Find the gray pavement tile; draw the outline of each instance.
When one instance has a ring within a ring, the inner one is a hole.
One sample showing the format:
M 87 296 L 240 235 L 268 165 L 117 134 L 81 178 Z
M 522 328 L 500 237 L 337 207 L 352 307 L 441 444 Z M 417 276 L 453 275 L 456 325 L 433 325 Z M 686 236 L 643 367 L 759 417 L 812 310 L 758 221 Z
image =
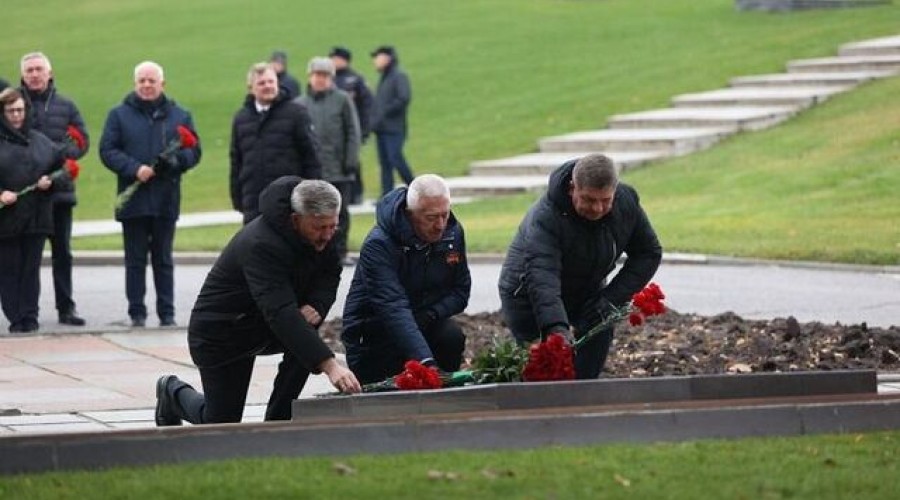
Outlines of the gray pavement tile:
M 46 425 L 51 424 L 67 424 L 88 422 L 90 421 L 79 415 L 71 413 L 54 413 L 52 414 L 44 414 L 36 415 L 28 414 L 12 416 L 6 416 L 0 417 L 0 426 Z
M 17 433 L 44 434 L 56 434 L 65 433 L 107 431 L 111 428 L 103 423 L 83 421 L 85 422 L 50 424 L 41 424 L 12 426 L 12 429 Z
M 157 427 L 156 426 L 155 422 L 151 416 L 151 419 L 142 421 L 122 422 L 107 422 L 107 424 L 110 428 L 118 430 L 145 429 L 149 429 Z
M 89 419 L 110 423 L 121 423 L 147 421 L 154 421 L 154 408 L 147 409 L 124 410 L 112 411 L 99 411 L 81 412 L 81 415 Z

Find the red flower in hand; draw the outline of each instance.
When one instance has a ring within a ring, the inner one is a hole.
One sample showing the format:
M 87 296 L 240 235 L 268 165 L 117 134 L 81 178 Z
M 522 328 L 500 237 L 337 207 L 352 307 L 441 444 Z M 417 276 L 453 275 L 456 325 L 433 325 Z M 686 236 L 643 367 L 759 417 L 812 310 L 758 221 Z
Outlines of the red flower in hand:
M 190 129 L 183 125 L 177 125 L 177 133 L 179 134 L 180 142 L 180 147 L 187 149 L 195 147 L 197 144 L 197 137 Z
M 572 349 L 560 334 L 551 334 L 542 342 L 532 345 L 529 351 L 529 358 L 521 376 L 524 381 L 542 381 L 571 380 L 575 378 L 574 361 L 574 355 Z
M 394 377 L 394 381 L 398 389 L 405 390 L 438 389 L 442 387 L 442 382 L 439 374 L 436 369 L 424 366 L 419 361 L 411 360 L 406 362 L 404 366 L 405 370 Z
M 73 181 L 77 178 L 80 172 L 80 167 L 74 159 L 69 158 L 65 160 L 64 168 L 65 170 Z
M 86 140 L 85 138 L 78 128 L 73 125 L 68 125 L 66 132 L 68 136 L 76 146 L 80 150 L 84 150 L 86 144 Z

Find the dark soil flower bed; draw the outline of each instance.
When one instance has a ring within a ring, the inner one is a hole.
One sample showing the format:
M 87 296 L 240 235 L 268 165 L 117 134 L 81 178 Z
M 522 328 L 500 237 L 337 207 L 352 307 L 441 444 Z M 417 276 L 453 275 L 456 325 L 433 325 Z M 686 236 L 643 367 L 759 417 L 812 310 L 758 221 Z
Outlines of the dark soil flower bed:
M 625 321 L 617 327 L 613 349 L 603 372 L 609 376 L 624 377 L 777 371 L 796 371 L 850 369 L 875 369 L 881 371 L 900 371 L 900 326 L 885 328 L 870 328 L 864 323 L 859 325 L 825 324 L 817 322 L 800 323 L 792 317 L 767 320 L 748 320 L 730 312 L 709 317 L 670 311 L 663 315 L 648 318 L 643 326 L 631 327 Z M 471 360 L 479 352 L 491 345 L 493 335 L 504 339 L 509 336 L 499 312 L 456 316 L 467 335 L 466 359 Z M 334 320 L 323 325 L 320 333 L 332 349 L 338 352 L 344 351 L 339 342 L 340 320 Z

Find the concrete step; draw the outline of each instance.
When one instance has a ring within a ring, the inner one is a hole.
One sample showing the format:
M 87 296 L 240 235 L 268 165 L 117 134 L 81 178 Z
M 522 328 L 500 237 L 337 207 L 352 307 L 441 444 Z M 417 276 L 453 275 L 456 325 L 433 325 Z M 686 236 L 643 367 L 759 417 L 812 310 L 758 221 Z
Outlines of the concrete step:
M 823 58 L 807 59 L 791 61 L 787 65 L 788 72 L 837 72 L 860 71 L 893 71 L 900 70 L 900 55 L 882 55 L 878 56 L 842 56 Z
M 833 85 L 844 86 L 850 86 L 879 78 L 883 78 L 896 75 L 897 71 L 852 71 L 848 72 L 804 72 L 756 75 L 737 77 L 730 80 L 730 86 L 739 88 L 752 87 L 779 87 L 798 86 L 802 87 L 817 86 L 829 86 Z
M 548 180 L 547 175 L 520 175 L 507 177 L 489 176 L 473 176 L 449 178 L 445 179 L 453 198 L 462 197 L 481 197 L 516 194 L 531 192 L 540 192 L 546 189 Z
M 840 47 L 838 52 L 840 56 L 858 56 L 881 55 L 900 55 L 900 36 L 885 37 L 845 44 Z
M 551 137 L 543 138 L 539 141 L 540 152 L 593 151 L 621 151 L 625 152 L 648 151 L 657 151 L 672 155 L 682 155 L 709 147 L 723 138 L 735 132 L 735 128 L 715 127 L 707 128 L 672 128 L 650 129 L 606 129 L 591 131 L 585 131 Z
M 473 162 L 470 167 L 470 174 L 474 176 L 502 176 L 547 175 L 562 164 L 572 159 L 577 159 L 592 152 L 559 152 L 557 153 L 534 153 L 498 159 Z M 667 156 L 664 152 L 656 151 L 646 152 L 603 152 L 617 164 L 619 170 L 626 170 Z
M 679 95 L 672 100 L 674 107 L 747 106 L 794 106 L 802 109 L 824 101 L 835 94 L 850 89 L 850 86 L 835 86 L 820 87 L 780 87 L 758 88 L 729 88 L 697 93 Z
M 749 106 L 747 107 L 708 107 L 692 108 L 684 107 L 660 109 L 634 113 L 615 115 L 610 118 L 608 125 L 612 129 L 643 128 L 704 127 L 715 127 L 728 128 L 736 130 L 757 130 L 770 127 L 791 117 L 797 113 L 800 108 L 791 106 Z

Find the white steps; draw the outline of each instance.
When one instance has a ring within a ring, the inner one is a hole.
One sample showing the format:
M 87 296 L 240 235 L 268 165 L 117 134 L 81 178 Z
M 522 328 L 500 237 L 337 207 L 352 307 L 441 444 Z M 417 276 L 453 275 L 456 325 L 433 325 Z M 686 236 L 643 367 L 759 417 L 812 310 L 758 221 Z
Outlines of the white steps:
M 634 128 L 653 128 L 708 127 L 729 128 L 735 131 L 756 130 L 767 128 L 788 119 L 798 112 L 799 108 L 792 106 L 736 106 L 734 107 L 701 107 L 697 108 L 689 107 L 667 108 L 634 113 L 615 115 L 609 119 L 608 126 L 613 129 Z

